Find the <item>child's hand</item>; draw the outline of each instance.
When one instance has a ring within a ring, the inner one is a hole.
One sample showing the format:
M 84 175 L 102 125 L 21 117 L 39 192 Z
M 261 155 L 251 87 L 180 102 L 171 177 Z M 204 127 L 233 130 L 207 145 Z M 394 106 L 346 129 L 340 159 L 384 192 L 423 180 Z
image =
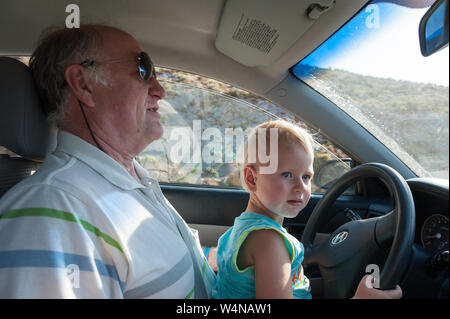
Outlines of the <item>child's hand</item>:
M 397 285 L 395 289 L 391 290 L 381 290 L 374 288 L 372 288 L 366 284 L 366 280 L 374 282 L 374 281 L 371 275 L 367 275 L 362 278 L 359 284 L 356 293 L 352 299 L 398 299 L 402 298 L 402 292 L 401 287 Z

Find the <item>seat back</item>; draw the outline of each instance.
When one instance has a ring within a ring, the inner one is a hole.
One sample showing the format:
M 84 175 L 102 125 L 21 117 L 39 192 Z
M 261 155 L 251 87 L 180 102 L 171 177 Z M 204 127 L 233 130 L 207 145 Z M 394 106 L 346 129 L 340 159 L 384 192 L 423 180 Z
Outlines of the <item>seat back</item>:
M 16 158 L 6 154 L 0 155 L 0 196 L 21 180 L 30 175 L 35 171 L 48 153 L 54 149 L 56 144 L 56 128 L 48 123 L 45 118 L 31 73 L 28 67 L 16 59 L 5 57 L 0 57 L 0 145 L 20 156 Z
M 11 157 L 7 154 L 0 154 L 0 197 L 16 184 L 25 178 L 31 175 L 39 168 L 40 164 L 39 162 L 33 161 L 18 157 Z

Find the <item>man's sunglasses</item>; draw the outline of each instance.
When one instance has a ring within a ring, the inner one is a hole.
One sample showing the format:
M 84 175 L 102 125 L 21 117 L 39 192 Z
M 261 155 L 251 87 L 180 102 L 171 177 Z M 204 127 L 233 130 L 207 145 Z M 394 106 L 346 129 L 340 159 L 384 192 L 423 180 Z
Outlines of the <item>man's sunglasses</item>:
M 150 81 L 154 77 L 156 77 L 155 68 L 149 56 L 146 52 L 140 52 L 140 53 L 137 59 L 139 63 L 138 66 L 138 72 L 141 79 L 146 82 Z M 112 60 L 101 62 L 97 62 L 93 60 L 86 60 L 78 64 L 84 67 L 91 67 L 97 64 L 108 64 L 112 63 L 127 62 L 133 59 L 128 58 L 120 59 Z

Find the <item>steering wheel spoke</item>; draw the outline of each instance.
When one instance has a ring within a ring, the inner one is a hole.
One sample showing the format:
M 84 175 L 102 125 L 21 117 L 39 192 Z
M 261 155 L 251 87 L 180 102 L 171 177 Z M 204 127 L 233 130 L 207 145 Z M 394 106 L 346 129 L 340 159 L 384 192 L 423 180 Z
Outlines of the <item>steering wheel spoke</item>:
M 317 265 L 321 264 L 321 257 L 324 256 L 325 251 L 327 244 L 328 241 L 326 241 L 322 243 L 317 245 L 311 246 L 313 245 L 305 246 L 305 252 L 304 256 L 303 265 L 307 267 L 310 265 Z
M 387 253 L 388 253 L 391 247 L 395 233 L 395 229 L 397 213 L 396 208 L 389 213 L 383 216 L 375 218 L 377 222 L 376 223 L 375 239 L 379 246 Z
M 323 292 L 323 297 L 327 299 L 345 299 L 349 298 L 353 296 L 357 288 L 357 286 L 362 277 L 362 274 L 346 267 L 342 267 L 335 268 L 319 267 L 322 276 Z M 340 279 L 345 277 L 353 284 L 342 285 L 342 280 Z

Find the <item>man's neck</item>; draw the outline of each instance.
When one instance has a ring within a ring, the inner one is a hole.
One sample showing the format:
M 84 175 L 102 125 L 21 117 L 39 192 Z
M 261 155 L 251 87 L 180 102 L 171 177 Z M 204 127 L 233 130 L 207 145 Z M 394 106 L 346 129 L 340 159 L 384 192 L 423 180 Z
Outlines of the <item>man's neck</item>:
M 112 158 L 127 170 L 128 173 L 136 180 L 140 183 L 142 183 L 135 169 L 133 159 L 134 161 L 134 155 L 129 154 L 122 152 L 120 152 L 109 143 L 98 136 L 96 136 L 96 143 L 89 132 L 69 127 L 62 127 L 61 125 L 60 129 L 64 130 L 74 135 L 75 135 L 97 148 L 100 146 L 101 150 L 106 154 Z
M 141 183 L 141 181 L 135 169 L 134 162 L 134 156 L 132 155 L 119 152 L 107 143 L 98 140 L 98 142 L 105 153 L 108 155 L 125 168 L 130 175 L 140 183 Z

